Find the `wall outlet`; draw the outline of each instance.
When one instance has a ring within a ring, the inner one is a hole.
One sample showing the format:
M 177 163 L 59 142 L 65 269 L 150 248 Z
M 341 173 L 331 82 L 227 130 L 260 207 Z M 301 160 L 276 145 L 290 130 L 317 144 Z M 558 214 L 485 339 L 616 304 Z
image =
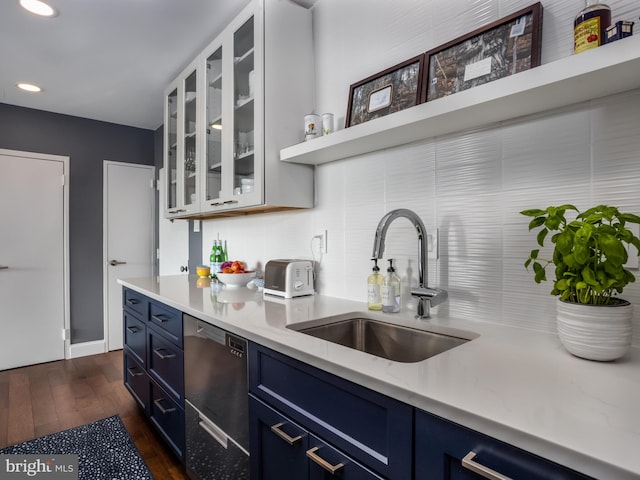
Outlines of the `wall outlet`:
M 323 229 L 322 233 L 317 234 L 314 238 L 318 239 L 319 246 L 318 247 L 319 253 L 324 254 L 328 253 L 327 248 L 327 241 L 328 231 Z
M 438 243 L 439 229 L 436 229 L 434 234 L 427 234 L 427 239 L 428 243 L 427 247 L 428 251 L 427 255 L 428 259 L 438 259 Z

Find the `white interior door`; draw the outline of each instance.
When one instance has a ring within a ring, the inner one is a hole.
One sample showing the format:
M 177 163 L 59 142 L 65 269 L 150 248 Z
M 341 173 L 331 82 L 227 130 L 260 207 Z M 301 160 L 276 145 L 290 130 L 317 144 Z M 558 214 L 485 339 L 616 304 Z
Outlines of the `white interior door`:
M 121 349 L 123 345 L 122 318 L 122 287 L 117 282 L 118 278 L 149 277 L 153 272 L 154 232 L 154 167 L 148 166 L 104 161 L 104 247 L 105 331 L 106 349 L 111 350 Z
M 67 292 L 68 286 L 67 273 L 67 190 L 64 180 L 68 165 L 68 158 L 55 156 L 0 150 L 0 218 L 0 370 L 61 359 L 65 357 L 64 331 L 68 325 Z
M 188 274 L 189 242 L 188 221 L 184 220 L 169 220 L 163 217 L 162 209 L 159 213 L 159 247 L 158 251 L 159 269 L 159 275 L 167 275 Z M 164 181 L 165 169 L 161 168 L 159 174 L 159 205 L 164 205 L 166 183 Z

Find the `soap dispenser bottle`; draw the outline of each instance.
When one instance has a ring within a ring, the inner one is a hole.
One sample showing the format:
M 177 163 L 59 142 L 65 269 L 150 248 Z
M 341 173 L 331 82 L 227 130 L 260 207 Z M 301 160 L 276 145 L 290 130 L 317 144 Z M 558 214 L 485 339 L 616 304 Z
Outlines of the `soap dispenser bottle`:
M 389 259 L 389 266 L 387 270 L 387 276 L 385 277 L 381 292 L 382 296 L 382 311 L 386 313 L 396 313 L 400 311 L 401 285 L 400 279 L 396 273 L 393 264 L 393 259 Z
M 372 259 L 374 262 L 374 266 L 371 273 L 368 277 L 367 281 L 368 303 L 368 309 L 378 311 L 382 310 L 381 288 L 384 283 L 384 276 L 379 273 L 379 268 L 377 264 L 377 259 Z

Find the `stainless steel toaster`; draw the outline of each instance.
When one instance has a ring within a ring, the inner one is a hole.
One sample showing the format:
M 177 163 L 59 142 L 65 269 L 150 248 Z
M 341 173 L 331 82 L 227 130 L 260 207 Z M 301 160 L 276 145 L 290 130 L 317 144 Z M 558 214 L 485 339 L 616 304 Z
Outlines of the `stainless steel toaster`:
M 268 260 L 265 267 L 265 282 L 263 291 L 266 294 L 274 295 L 286 298 L 291 298 L 314 294 L 314 277 L 313 262 L 309 260 L 287 259 Z

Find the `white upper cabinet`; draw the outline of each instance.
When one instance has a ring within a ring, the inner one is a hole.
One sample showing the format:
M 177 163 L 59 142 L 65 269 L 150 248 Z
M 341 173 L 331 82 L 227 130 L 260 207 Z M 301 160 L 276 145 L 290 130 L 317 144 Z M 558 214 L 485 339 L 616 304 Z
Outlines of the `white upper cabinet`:
M 303 139 L 303 116 L 313 110 L 313 62 L 311 13 L 297 4 L 275 0 L 255 0 L 235 18 L 166 91 L 165 138 L 165 166 L 168 173 L 166 216 L 170 218 L 204 218 L 290 209 L 313 207 L 313 167 L 279 162 L 280 149 Z

